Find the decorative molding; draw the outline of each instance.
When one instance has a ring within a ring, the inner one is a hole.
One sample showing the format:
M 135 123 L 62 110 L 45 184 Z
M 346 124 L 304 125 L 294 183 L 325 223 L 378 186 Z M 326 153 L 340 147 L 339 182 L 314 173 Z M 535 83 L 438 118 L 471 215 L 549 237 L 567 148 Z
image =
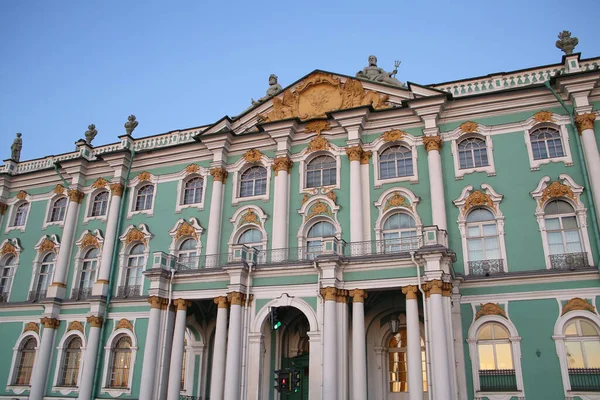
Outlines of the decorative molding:
M 152 174 L 146 171 L 143 171 L 137 175 L 137 178 L 139 182 L 146 181 L 151 181 L 152 179 Z
M 587 311 L 595 313 L 595 307 L 585 300 L 578 297 L 576 297 L 571 299 L 563 306 L 561 316 L 565 314 L 570 311 L 578 310 Z
M 49 329 L 56 329 L 58 328 L 60 324 L 60 320 L 59 320 L 55 318 L 43 317 L 40 321 L 44 326 L 44 328 Z
M 8 240 L 6 240 L 0 251 L 0 256 L 3 256 L 7 254 L 11 254 L 15 257 L 18 257 L 18 252 L 16 247 Z
M 427 298 L 428 298 L 433 294 L 437 294 L 442 295 L 443 281 L 439 280 L 433 280 L 426 282 L 423 286 L 423 290 L 424 290 Z
M 140 242 L 147 246 L 150 239 L 151 239 L 152 235 L 148 230 L 147 226 L 145 224 L 141 224 L 137 227 L 133 225 L 128 226 L 125 233 L 119 237 L 120 240 L 125 242 L 126 246 L 133 242 Z
M 211 177 L 212 176 L 214 181 L 218 181 L 223 183 L 224 184 L 225 184 L 228 173 L 224 168 L 214 168 L 210 170 Z
M 552 112 L 543 110 L 542 111 L 536 112 L 533 116 L 534 119 L 536 123 L 550 122 L 554 122 L 553 116 Z
M 81 331 L 79 332 L 84 333 L 84 327 L 81 322 L 77 321 L 73 321 L 68 325 L 67 332 L 74 330 Z
M 580 134 L 585 130 L 591 129 L 592 131 L 594 128 L 594 122 L 596 117 L 595 113 L 588 113 L 586 114 L 582 114 L 575 116 L 575 121 L 579 134 Z
M 562 197 L 567 197 L 575 201 L 576 200 L 572 189 L 568 186 L 558 181 L 554 181 L 543 190 L 542 196 L 539 200 L 540 207 L 546 200 L 551 198 Z
M 459 126 L 459 128 L 462 132 L 463 133 L 473 133 L 478 132 L 478 124 L 472 121 L 468 121 L 463 123 Z
M 364 303 L 364 301 L 368 296 L 368 294 L 366 290 L 358 289 L 353 289 L 355 290 L 350 290 L 348 293 L 350 297 L 352 297 L 354 303 Z
M 314 216 L 324 214 L 331 216 L 333 215 L 329 205 L 319 200 L 315 203 L 315 204 L 311 206 L 306 217 L 306 220 L 308 220 Z
M 234 291 L 227 294 L 227 299 L 229 303 L 231 306 L 238 305 L 240 306 L 243 305 L 246 299 L 246 295 L 243 293 Z
M 88 232 L 84 237 L 80 244 L 80 248 L 83 249 L 87 247 L 94 247 L 99 249 L 100 245 L 97 237 Z
M 328 150 L 332 147 L 331 146 L 327 139 L 319 135 L 318 136 L 312 139 L 309 143 L 307 147 L 307 153 L 324 150 Z
M 320 292 L 325 301 L 336 301 L 337 297 L 338 289 L 334 287 L 324 287 L 326 288 L 322 288 Z
M 466 199 L 464 205 L 463 210 L 463 214 L 466 214 L 470 208 L 478 206 L 484 205 L 496 210 L 495 205 L 490 195 L 482 191 L 478 190 L 473 190 Z
M 176 240 L 184 236 L 190 236 L 197 240 L 198 238 L 195 228 L 190 225 L 191 224 L 186 221 L 184 221 L 179 227 L 176 234 L 175 238 Z
M 425 136 L 422 138 L 424 146 L 427 152 L 434 150 L 440 151 L 443 142 L 441 136 L 437 135 L 433 136 Z
M 216 306 L 219 308 L 223 308 L 227 309 L 229 304 L 228 302 L 228 298 L 225 296 L 220 296 L 213 299 L 214 303 L 218 305 Z
M 417 296 L 418 288 L 416 285 L 410 285 L 402 287 L 402 292 L 406 297 L 407 300 L 417 300 Z
M 356 146 L 349 147 L 345 149 L 348 157 L 351 162 L 354 161 L 360 161 L 362 157 L 363 150 L 361 146 L 360 145 L 356 145 Z
M 371 151 L 363 151 L 362 154 L 360 161 L 361 164 L 363 165 L 368 164 L 370 159 L 372 156 L 373 152 Z
M 38 252 L 40 253 L 49 252 L 51 251 L 56 253 L 55 244 L 54 242 L 47 237 L 45 237 L 41 243 L 38 248 Z
M 263 155 L 258 149 L 252 148 L 248 150 L 247 150 L 243 157 L 248 163 L 255 163 L 259 161 Z
M 327 197 L 335 203 L 336 203 L 337 197 L 337 195 L 335 193 L 333 188 L 331 189 L 325 193 Z
M 498 304 L 493 303 L 489 302 L 491 303 L 481 304 L 480 303 L 480 308 L 476 314 L 475 316 L 475 320 L 487 315 L 498 315 L 508 319 L 504 311 Z
M 385 131 L 382 136 L 382 140 L 385 142 L 393 142 L 402 140 L 407 134 L 407 132 L 397 129 L 393 129 L 391 130 Z
M 131 322 L 128 319 L 124 318 L 123 318 L 116 324 L 115 329 L 115 330 L 120 329 L 126 329 L 131 331 L 132 333 L 133 331 L 133 326 Z
M 185 168 L 186 174 L 198 173 L 200 168 L 199 167 L 197 164 L 190 164 Z
M 25 200 L 28 195 L 28 193 L 22 190 L 20 191 L 19 191 L 17 195 L 16 194 L 17 199 L 21 200 Z
M 88 316 L 87 319 L 87 323 L 89 323 L 91 328 L 101 328 L 103 324 L 104 320 L 103 317 L 99 316 Z
M 406 207 L 410 206 L 410 204 L 408 200 L 398 192 L 394 192 L 394 193 L 386 202 L 386 204 L 383 211 L 385 212 L 391 208 L 398 207 L 402 207 L 402 206 Z
M 305 133 L 310 133 L 315 132 L 318 134 L 316 135 L 321 135 L 322 130 L 323 131 L 327 131 L 331 129 L 330 123 L 328 121 L 324 120 L 314 120 L 316 121 L 311 121 L 306 124 L 305 129 Z
M 283 157 L 279 157 L 275 158 L 271 167 L 274 172 L 275 172 L 275 176 L 277 176 L 279 171 L 285 171 L 289 174 L 290 171 L 293 165 L 293 161 L 287 156 L 281 156 Z
M 93 188 L 99 189 L 100 188 L 105 188 L 108 184 L 108 182 L 101 177 L 100 177 L 90 186 Z
M 39 325 L 35 322 L 28 322 L 25 327 L 23 331 L 23 333 L 30 331 L 31 331 L 35 332 L 39 334 L 40 328 L 39 330 Z
M 70 201 L 80 204 L 84 196 L 84 193 L 81 191 L 77 189 L 71 189 L 67 191 Z
M 246 224 L 255 224 L 261 226 L 263 226 L 262 225 L 258 216 L 254 210 L 255 209 L 249 208 L 246 213 L 244 213 L 240 219 L 238 226 L 238 227 L 243 225 Z
M 124 185 L 120 183 L 115 183 L 108 185 L 110 186 L 111 194 L 114 196 L 122 197 L 124 189 Z
M 54 191 L 54 193 L 59 195 L 64 194 L 65 190 L 65 187 L 60 184 L 57 184 L 53 191 Z

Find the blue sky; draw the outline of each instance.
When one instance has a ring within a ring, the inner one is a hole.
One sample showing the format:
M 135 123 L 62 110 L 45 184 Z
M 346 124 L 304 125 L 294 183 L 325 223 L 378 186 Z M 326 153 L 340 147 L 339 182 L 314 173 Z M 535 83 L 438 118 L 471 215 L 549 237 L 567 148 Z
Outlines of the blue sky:
M 284 87 L 316 68 L 352 76 L 365 66 L 369 54 L 377 54 L 380 67 L 391 70 L 395 59 L 403 61 L 397 76 L 399 80 L 428 84 L 560 62 L 562 54 L 554 45 L 558 32 L 566 28 L 579 38 L 578 50 L 586 58 L 600 56 L 600 24 L 596 16 L 600 8 L 597 0 L 445 1 L 316 1 L 280 2 L 137 1 L 31 1 L 0 1 L 0 158 L 8 158 L 15 132 L 23 132 L 22 160 L 73 151 L 75 141 L 83 137 L 89 123 L 95 123 L 99 132 L 94 145 L 115 142 L 129 113 L 135 114 L 139 122 L 134 138 L 211 123 L 226 115 L 236 115 L 250 105 L 250 99 L 264 96 L 269 74 L 275 73 Z

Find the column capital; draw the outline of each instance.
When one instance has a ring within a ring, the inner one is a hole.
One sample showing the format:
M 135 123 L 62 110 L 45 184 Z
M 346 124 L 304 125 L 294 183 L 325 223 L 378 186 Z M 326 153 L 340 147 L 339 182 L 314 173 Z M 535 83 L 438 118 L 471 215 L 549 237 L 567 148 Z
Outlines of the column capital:
M 423 285 L 423 289 L 425 292 L 427 298 L 428 298 L 433 294 L 437 294 L 441 295 L 442 293 L 443 282 L 440 280 L 433 280 L 428 282 L 427 282 Z
M 151 306 L 151 308 L 160 309 L 165 309 L 168 304 L 168 299 L 162 298 L 158 296 L 150 296 L 147 301 Z
M 103 324 L 103 317 L 99 316 L 88 316 L 87 318 L 87 322 L 89 323 L 91 327 L 96 328 L 101 328 Z
M 124 185 L 121 183 L 113 183 L 109 185 L 112 196 L 115 196 L 122 197 L 124 189 Z
M 446 297 L 450 297 L 452 294 L 452 289 L 453 287 L 451 282 L 443 282 L 442 289 L 442 296 Z
M 368 164 L 370 159 L 372 156 L 372 151 L 365 151 L 363 150 L 360 160 L 360 164 L 364 164 L 362 165 Z
M 60 324 L 60 320 L 59 320 L 55 318 L 43 317 L 40 321 L 44 326 L 44 328 L 51 329 L 56 329 L 58 328 Z
M 322 288 L 320 292 L 323 297 L 325 301 L 336 301 L 337 299 L 337 295 L 338 289 L 335 287 L 325 287 L 327 288 Z
M 76 202 L 74 203 L 80 204 L 84 196 L 83 192 L 77 189 L 69 189 L 67 193 L 69 198 L 71 202 Z
M 368 296 L 368 294 L 366 290 L 359 289 L 355 289 L 350 291 L 349 290 L 349 294 L 353 299 L 353 303 L 364 303 L 364 301 Z
M 587 114 L 582 114 L 575 116 L 575 121 L 579 134 L 582 134 L 583 131 L 589 129 L 594 129 L 594 123 L 596 116 L 594 113 L 585 113 Z
M 347 303 L 348 295 L 348 290 L 339 289 L 337 294 L 336 301 L 336 302 L 341 303 Z
M 441 136 L 437 135 L 433 136 L 425 136 L 422 138 L 424 146 L 427 152 L 434 150 L 439 151 L 442 146 L 443 141 L 442 140 Z
M 416 285 L 410 285 L 402 287 L 402 293 L 405 294 L 407 300 L 417 300 L 417 296 L 418 288 Z
M 177 311 L 183 311 L 187 310 L 187 308 L 191 306 L 191 301 L 184 299 L 178 298 L 180 299 L 173 300 L 173 305 L 176 306 Z
M 350 161 L 358 161 L 360 162 L 364 152 L 361 146 L 360 145 L 356 145 L 356 146 L 347 147 L 345 150 L 348 157 Z
M 228 175 L 228 173 L 226 169 L 222 167 L 216 167 L 218 168 L 214 168 L 210 169 L 210 173 L 213 178 L 214 181 L 219 181 L 223 183 L 224 184 Z
M 231 306 L 236 305 L 242 306 L 246 299 L 246 295 L 243 293 L 234 291 L 227 294 L 227 299 Z
M 0 215 L 5 215 L 6 211 L 8 207 L 6 203 L 0 202 Z
M 271 167 L 274 172 L 276 177 L 280 171 L 284 171 L 288 173 L 288 175 L 293 165 L 293 161 L 289 158 L 290 157 L 287 155 L 275 158 Z
M 215 298 L 214 299 L 214 303 L 217 304 L 217 307 L 227 309 L 228 307 L 228 300 L 226 296 L 220 296 Z

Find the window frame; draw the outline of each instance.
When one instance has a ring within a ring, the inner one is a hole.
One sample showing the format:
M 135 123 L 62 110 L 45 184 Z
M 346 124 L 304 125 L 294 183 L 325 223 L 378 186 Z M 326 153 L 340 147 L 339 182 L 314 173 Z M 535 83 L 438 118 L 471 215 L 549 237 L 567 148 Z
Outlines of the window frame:
M 156 199 L 158 192 L 158 179 L 155 175 L 149 174 L 142 180 L 140 180 L 140 175 L 146 175 L 142 173 L 132 180 L 128 185 L 129 193 L 129 202 L 128 206 L 127 219 L 131 219 L 135 215 L 144 214 L 151 218 L 154 214 L 154 210 Z M 137 210 L 136 208 L 139 191 L 150 184 L 153 187 L 151 203 L 149 208 Z
M 524 129 L 524 137 L 527 149 L 530 164 L 530 168 L 533 172 L 539 170 L 541 165 L 552 163 L 563 163 L 567 166 L 572 166 L 573 162 L 569 142 L 569 133 L 565 125 L 571 121 L 567 122 L 558 116 L 553 114 L 553 120 L 558 122 L 549 122 L 535 123 L 532 117 L 529 121 L 529 126 Z M 532 142 L 531 137 L 532 133 L 540 129 L 546 129 L 544 128 L 555 129 L 559 134 L 564 153 L 564 155 L 560 157 L 547 158 L 538 160 L 534 159 Z
M 459 127 L 449 134 L 449 138 L 451 139 L 451 149 L 453 157 L 453 163 L 454 167 L 455 179 L 459 180 L 463 179 L 465 175 L 472 174 L 476 172 L 482 172 L 487 173 L 487 176 L 495 176 L 496 174 L 493 147 L 493 142 L 490 129 L 482 125 L 478 125 L 478 132 L 463 133 Z M 482 140 L 484 142 L 488 161 L 488 166 L 475 166 L 467 168 L 461 168 L 460 161 L 460 151 L 459 147 L 462 142 L 474 139 Z
M 104 221 L 108 221 L 108 216 L 112 202 L 113 195 L 109 187 L 101 187 L 95 188 L 93 187 L 84 189 L 85 197 L 85 211 L 83 220 L 83 224 L 87 224 L 88 222 L 93 220 Z M 108 196 L 106 209 L 106 213 L 103 215 L 93 216 L 92 214 L 95 198 L 103 192 L 107 192 Z
M 194 208 L 200 211 L 204 210 L 205 204 L 206 194 L 208 183 L 207 177 L 209 173 L 207 169 L 198 166 L 197 172 L 188 173 L 186 169 L 177 174 L 178 179 L 177 180 L 178 184 L 177 189 L 177 196 L 175 206 L 175 212 L 180 214 L 183 209 L 190 208 Z M 186 184 L 190 181 L 197 178 L 201 179 L 203 183 L 200 202 L 196 203 L 184 204 L 185 196 Z
M 384 253 L 388 253 L 392 254 L 399 253 L 403 253 L 416 250 L 419 248 L 420 236 L 420 230 L 414 215 L 408 210 L 400 208 L 396 208 L 386 213 L 381 222 L 381 231 L 379 239 L 383 245 Z M 395 215 L 405 215 L 412 219 L 415 227 L 392 229 L 386 229 L 385 224 Z M 402 232 L 411 232 L 414 231 L 414 235 L 406 237 L 414 238 L 409 243 L 407 248 L 406 245 L 403 241 Z M 391 233 L 398 233 L 398 238 L 386 239 L 386 235 Z M 399 251 L 392 249 L 388 250 L 388 246 L 400 247 Z M 398 239 L 399 243 L 387 243 L 388 240 L 393 240 Z
M 15 274 L 18 267 L 18 255 L 8 253 L 1 257 L 0 258 L 0 285 L 0 303 L 8 303 L 10 299 L 11 292 Z M 12 263 L 7 262 L 12 259 Z M 5 275 L 6 270 L 9 272 Z M 4 281 L 4 284 L 1 283 Z
M 64 222 L 69 204 L 69 199 L 65 196 L 58 196 L 50 200 L 50 206 L 47 218 L 47 224 L 64 224 Z M 57 203 L 64 200 L 64 207 L 57 207 Z M 59 210 L 59 215 L 60 216 L 56 217 L 61 219 L 55 219 L 55 210 Z M 60 213 L 62 208 L 62 216 Z
M 13 355 L 10 369 L 7 380 L 6 388 L 16 394 L 21 394 L 30 389 L 32 385 L 22 385 L 16 384 L 17 364 L 20 360 L 20 356 L 21 350 L 27 340 L 32 339 L 36 340 L 35 354 L 33 358 L 32 369 L 30 377 L 30 383 L 33 375 L 36 358 L 37 358 L 41 339 L 38 333 L 31 330 L 29 330 L 22 333 L 16 341 L 13 350 Z M 24 329 L 26 325 L 24 322 Z
M 8 232 L 14 230 L 19 230 L 24 232 L 26 230 L 28 219 L 31 213 L 31 201 L 25 200 L 19 200 L 10 206 L 9 218 L 7 222 L 5 231 Z M 15 225 L 16 217 L 20 207 L 26 205 L 27 205 L 27 210 L 24 217 L 24 221 L 22 225 Z
M 415 137 L 411 136 L 410 134 L 406 134 L 401 140 L 390 142 L 386 142 L 381 138 L 376 139 L 373 144 L 372 156 L 372 160 L 374 180 L 374 188 L 380 188 L 385 184 L 401 182 L 409 182 L 413 184 L 418 183 L 418 149 L 416 145 L 417 141 Z M 380 158 L 382 153 L 395 146 L 400 146 L 410 150 L 412 161 L 412 169 L 413 174 L 405 176 L 389 178 L 382 178 L 380 168 L 381 159 Z
M 153 235 L 149 232 L 148 227 L 144 224 L 139 224 L 137 227 L 133 225 L 129 225 L 123 234 L 119 237 L 121 244 L 121 249 L 119 255 L 119 271 L 117 283 L 117 293 L 114 294 L 118 296 L 118 288 L 122 286 L 126 286 L 128 264 L 132 249 L 137 245 L 141 244 L 145 247 L 142 255 L 144 259 L 143 265 L 141 265 L 141 271 L 140 290 L 137 296 L 142 296 L 144 292 L 145 277 L 143 273 L 147 268 L 150 257 L 150 242 Z M 132 241 L 127 244 L 127 238 L 130 232 L 135 229 L 138 230 L 145 236 L 139 240 Z
M 412 177 L 414 174 L 414 159 L 411 148 L 402 143 L 395 143 L 390 145 L 382 147 L 378 152 L 378 156 L 377 173 L 380 180 L 385 181 L 391 181 L 407 177 Z M 383 154 L 387 152 L 392 150 L 394 148 L 402 149 L 407 150 L 404 152 L 400 151 L 400 153 L 404 154 L 408 153 L 408 156 L 401 158 L 395 158 L 391 161 L 386 160 L 386 162 L 394 162 L 394 168 L 396 175 L 398 172 L 398 164 L 400 160 L 410 160 L 410 168 L 412 173 L 410 174 L 399 176 L 382 177 L 382 158 Z
M 327 190 L 340 189 L 341 169 L 342 168 L 340 152 L 336 147 L 332 145 L 332 150 L 322 150 L 304 154 L 302 159 L 299 160 L 299 193 L 309 193 L 313 194 L 321 189 Z M 306 177 L 309 163 L 320 156 L 329 156 L 335 161 L 336 167 L 336 183 L 332 185 L 313 187 L 307 187 Z
M 63 395 L 67 395 L 73 393 L 78 393 L 81 383 L 86 347 L 86 339 L 84 334 L 77 330 L 72 330 L 65 333 L 61 339 L 57 347 L 57 355 L 56 359 L 58 364 L 55 369 L 52 392 L 58 392 Z M 77 381 L 75 386 L 66 386 L 62 385 L 62 376 L 68 351 L 68 346 L 74 339 L 79 339 L 81 342 L 79 361 L 79 366 L 77 376 Z M 71 321 L 67 321 L 67 327 Z
M 138 349 L 137 343 L 137 339 L 134 333 L 128 329 L 124 328 L 119 328 L 113 332 L 107 341 L 107 345 L 105 348 L 104 370 L 103 371 L 101 393 L 106 393 L 113 397 L 118 397 L 122 395 L 127 395 L 131 394 L 133 381 L 133 377 L 135 373 L 136 361 L 136 357 Z M 130 363 L 131 367 L 129 370 L 128 383 L 126 387 L 109 387 L 112 373 L 111 371 L 114 354 L 115 346 L 119 339 L 127 335 L 131 342 L 130 352 L 131 351 Z
M 179 219 L 169 233 L 172 239 L 169 248 L 169 253 L 177 259 L 179 258 L 179 253 L 181 245 L 188 239 L 192 239 L 196 240 L 196 246 L 195 251 L 199 262 L 202 255 L 203 257 L 202 248 L 202 243 L 201 236 L 204 230 L 197 219 L 192 217 L 187 220 L 183 219 Z M 186 231 L 179 231 L 186 224 L 190 225 L 193 229 L 193 235 Z

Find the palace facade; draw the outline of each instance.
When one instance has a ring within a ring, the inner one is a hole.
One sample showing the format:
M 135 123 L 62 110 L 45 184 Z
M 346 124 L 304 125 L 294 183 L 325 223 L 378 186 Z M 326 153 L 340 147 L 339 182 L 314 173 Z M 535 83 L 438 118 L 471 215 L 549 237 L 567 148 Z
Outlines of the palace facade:
M 566 54 L 560 63 L 434 85 L 403 84 L 377 66 L 375 57 L 356 77 L 316 70 L 283 89 L 272 76 L 268 94 L 239 116 L 225 118 L 208 125 L 135 139 L 136 118 L 131 116 L 117 142 L 93 147 L 90 139 L 77 141 L 77 151 L 28 161 L 9 159 L 0 168 L 0 399 L 176 399 L 503 400 L 600 399 L 600 307 L 599 252 L 600 156 L 597 135 L 600 104 L 600 58 L 582 59 L 580 54 Z M 297 391 L 287 394 L 275 389 L 275 370 L 298 370 Z

